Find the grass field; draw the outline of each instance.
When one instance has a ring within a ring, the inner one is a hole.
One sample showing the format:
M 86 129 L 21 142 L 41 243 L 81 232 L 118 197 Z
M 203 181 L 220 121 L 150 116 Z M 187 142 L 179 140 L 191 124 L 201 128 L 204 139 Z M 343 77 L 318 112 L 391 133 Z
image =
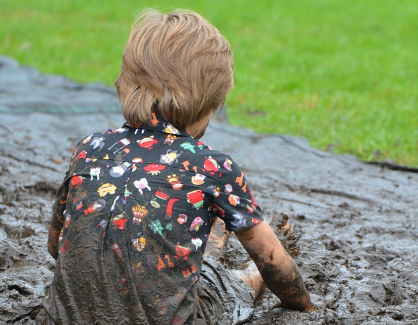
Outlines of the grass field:
M 131 22 L 139 11 L 146 7 L 154 7 L 165 11 L 175 8 L 188 8 L 198 11 L 214 24 L 230 41 L 234 53 L 235 71 L 235 87 L 227 99 L 229 121 L 233 124 L 250 128 L 263 133 L 282 133 L 306 137 L 313 146 L 334 151 L 354 154 L 365 160 L 394 160 L 402 164 L 418 166 L 418 2 L 414 0 L 354 0 L 349 2 L 337 0 L 303 0 L 251 1 L 247 0 L 151 1 L 73 0 L 69 1 L 29 0 L 1 0 L 0 5 L 0 53 L 18 59 L 20 63 L 33 66 L 46 73 L 62 74 L 82 82 L 100 81 L 112 86 L 120 66 L 122 51 L 128 35 Z

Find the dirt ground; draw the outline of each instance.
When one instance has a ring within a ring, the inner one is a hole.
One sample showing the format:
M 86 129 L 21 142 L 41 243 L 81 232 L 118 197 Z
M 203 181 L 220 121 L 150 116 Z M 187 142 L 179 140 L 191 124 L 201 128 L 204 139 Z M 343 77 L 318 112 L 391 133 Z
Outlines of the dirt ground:
M 258 202 L 263 209 L 267 221 L 280 211 L 288 211 L 296 233 L 300 235 L 301 254 L 296 259 L 318 311 L 314 313 L 306 314 L 273 307 L 279 300 L 267 291 L 256 306 L 252 324 L 418 324 L 418 173 L 393 170 L 363 163 L 349 155 L 336 155 L 311 148 L 305 140 L 283 135 L 262 135 L 213 120 L 203 141 L 215 148 L 231 154 L 244 170 Z M 33 69 L 22 67 L 12 60 L 0 57 L 0 314 L 0 323 L 21 324 L 33 324 L 44 294 L 44 288 L 53 278 L 54 262 L 46 250 L 47 229 L 54 194 L 64 176 L 72 149 L 77 140 L 93 132 L 119 127 L 123 122 L 121 114 L 107 107 L 118 105 L 115 91 L 98 85 L 80 85 L 61 77 L 42 75 Z M 226 267 L 238 267 L 247 257 L 235 238 L 233 236 L 224 257 Z

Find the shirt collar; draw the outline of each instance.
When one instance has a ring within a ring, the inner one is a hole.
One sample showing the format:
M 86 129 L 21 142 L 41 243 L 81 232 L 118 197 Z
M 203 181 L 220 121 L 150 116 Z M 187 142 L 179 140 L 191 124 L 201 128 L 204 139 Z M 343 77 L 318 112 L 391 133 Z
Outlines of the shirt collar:
M 159 114 L 157 114 L 153 113 L 153 120 L 152 118 L 153 125 L 149 125 L 145 123 L 140 124 L 138 127 L 133 127 L 129 125 L 129 124 L 125 122 L 123 126 L 123 127 L 127 127 L 137 129 L 143 129 L 152 132 L 171 134 L 178 136 L 188 137 L 192 137 L 188 132 L 186 129 L 183 129 L 175 127 L 172 123 L 165 121 L 163 117 Z

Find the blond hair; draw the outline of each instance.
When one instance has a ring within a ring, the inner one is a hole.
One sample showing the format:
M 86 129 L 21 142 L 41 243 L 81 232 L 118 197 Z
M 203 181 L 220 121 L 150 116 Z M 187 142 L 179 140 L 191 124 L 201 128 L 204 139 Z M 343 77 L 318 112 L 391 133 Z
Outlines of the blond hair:
M 115 83 L 120 100 L 123 113 L 126 120 L 132 127 L 145 123 L 152 125 L 152 113 L 156 112 L 162 115 L 164 119 L 178 127 L 184 128 L 200 120 L 211 112 L 220 107 L 233 84 L 233 65 L 229 42 L 222 36 L 216 28 L 198 14 L 190 11 L 178 10 L 165 14 L 155 10 L 145 10 L 134 21 L 128 41 L 124 50 L 121 72 Z

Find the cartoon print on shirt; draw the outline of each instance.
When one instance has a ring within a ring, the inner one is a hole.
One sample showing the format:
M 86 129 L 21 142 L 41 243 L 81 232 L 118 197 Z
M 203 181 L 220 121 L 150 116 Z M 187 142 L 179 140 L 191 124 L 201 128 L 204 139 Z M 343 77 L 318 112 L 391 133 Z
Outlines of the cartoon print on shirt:
M 212 192 L 212 193 L 214 197 L 215 198 L 219 197 L 220 193 L 220 188 L 217 186 L 211 185 L 207 188 L 213 191 Z
M 166 211 L 165 218 L 167 219 L 171 218 L 173 210 L 173 204 L 180 200 L 176 198 L 171 198 L 173 199 L 169 199 L 166 209 Z
M 194 283 L 197 282 L 198 278 L 196 267 L 192 265 L 190 268 L 186 268 L 186 269 L 182 271 L 184 279 L 185 278 L 191 278 Z
M 139 180 L 134 181 L 134 185 L 138 190 L 141 195 L 143 195 L 143 189 L 149 189 L 147 190 L 151 191 L 151 189 L 148 184 L 148 182 L 146 178 L 142 178 Z
M 71 214 L 67 214 L 65 220 L 64 228 L 67 228 L 69 226 L 71 218 Z
M 202 241 L 201 239 L 197 237 L 198 238 L 192 238 L 191 240 L 192 244 L 196 246 L 196 250 L 194 251 L 196 251 L 201 247 L 203 242 Z
M 190 163 L 187 159 L 186 161 L 182 162 L 182 166 L 183 165 L 185 170 L 188 171 L 189 170 L 188 165 L 189 167 Z
M 249 193 L 251 197 L 251 201 L 254 208 L 257 208 L 258 206 L 258 205 L 255 201 L 253 196 L 252 191 L 253 190 L 249 189 Z
M 133 274 L 138 273 L 143 273 L 147 272 L 148 269 L 147 268 L 143 263 L 137 262 L 139 263 L 135 263 L 132 267 L 132 270 Z
M 127 218 L 126 218 L 124 213 L 117 215 L 111 219 L 112 223 L 119 229 L 121 230 L 125 228 L 125 223 L 127 222 Z
M 79 153 L 77 157 L 78 159 L 82 159 L 86 157 L 87 153 L 86 149 L 85 151 L 84 149 L 83 151 Z
M 252 222 L 255 224 L 257 224 L 261 222 L 259 219 L 253 218 L 252 217 Z
M 174 174 L 166 176 L 166 179 L 170 184 L 174 190 L 181 190 L 183 187 L 183 185 L 181 181 L 179 176 L 175 174 Z
M 151 206 L 157 209 L 160 208 L 160 205 L 156 199 L 157 198 L 153 198 L 152 200 L 151 198 L 150 204 Z
M 85 138 L 84 139 L 82 142 L 82 144 L 84 144 L 88 143 L 91 139 L 93 135 L 94 134 L 91 134 Z
M 178 161 L 178 157 L 180 157 L 182 153 L 178 154 L 177 155 L 177 151 L 173 151 L 169 149 L 170 150 L 167 150 L 166 154 L 161 155 L 160 158 L 160 163 L 165 163 L 169 165 L 171 165 L 175 162 L 176 164 Z
M 194 148 L 196 147 L 189 142 L 185 142 L 181 144 L 180 143 L 180 148 L 181 146 L 184 150 L 188 150 L 192 152 L 192 153 L 196 153 L 195 149 Z
M 193 230 L 197 232 L 202 224 L 203 224 L 203 219 L 200 217 L 196 217 L 193 221 L 190 227 L 190 231 L 194 231 Z
M 156 175 L 160 174 L 162 170 L 163 170 L 168 166 L 157 164 L 148 164 L 147 166 L 143 168 L 147 173 L 155 176 Z
M 88 162 L 96 162 L 97 161 L 97 157 L 96 159 L 93 155 L 92 157 L 86 157 L 85 161 Z
M 227 157 L 224 163 L 223 162 L 223 167 L 229 171 L 232 171 L 232 161 L 228 158 Z
M 192 184 L 197 185 L 201 185 L 203 184 L 206 177 L 207 176 L 198 173 L 197 172 L 195 176 L 192 176 L 191 180 Z
M 158 143 L 158 140 L 154 139 L 154 138 L 153 134 L 152 136 L 143 138 L 144 139 L 138 140 L 137 141 L 138 145 L 143 148 L 145 148 L 149 150 L 153 149 L 153 146 Z
M 198 209 L 202 207 L 204 202 L 204 195 L 202 191 L 203 190 L 195 190 L 188 193 L 187 194 L 187 201 L 192 204 L 194 208 Z
M 86 215 L 90 214 L 94 212 L 98 212 L 102 211 L 105 207 L 106 205 L 106 201 L 103 199 L 98 199 L 98 200 L 94 202 L 87 207 L 88 208 L 84 210 L 84 214 Z
M 204 146 L 203 141 L 202 143 L 199 139 L 197 142 L 197 147 L 201 150 L 203 150 Z M 211 149 L 210 146 L 209 149 Z
M 157 198 L 164 200 L 168 200 L 170 196 L 164 192 L 159 190 L 155 192 L 156 199 Z
M 145 248 L 146 244 L 146 238 L 142 237 L 137 238 L 134 240 L 133 241 L 133 246 L 140 252 Z
M 97 225 L 94 230 L 94 232 L 100 229 L 101 228 L 103 230 L 105 230 L 108 223 L 106 219 L 105 221 L 104 219 L 100 221 Z
M 113 252 L 113 253 L 116 257 L 118 260 L 122 260 L 123 258 L 122 251 L 118 244 L 117 243 L 113 243 L 110 247 Z
M 123 149 L 131 143 L 131 140 L 127 138 L 122 138 L 124 139 L 119 140 L 107 149 L 111 149 L 115 146 L 120 147 L 114 151 L 113 154 L 115 154 L 122 150 Z
M 159 121 L 155 113 L 153 111 L 152 116 L 152 121 L 151 121 L 153 125 L 157 125 L 159 122 Z
M 212 212 L 212 214 L 218 216 L 223 217 L 225 214 L 225 210 L 224 210 L 220 207 L 217 205 L 213 203 L 209 208 L 208 210 Z
M 116 186 L 110 183 L 106 183 L 102 185 L 101 185 L 97 191 L 102 198 L 108 194 L 115 194 L 115 192 L 117 188 Z
M 246 227 L 246 219 L 239 213 L 237 212 L 232 215 L 232 216 L 234 219 L 234 221 L 230 223 L 233 228 L 233 230 L 238 230 L 238 229 Z
M 124 197 L 125 199 L 130 197 L 132 196 L 132 192 L 129 191 L 127 187 L 128 186 L 125 186 L 124 193 Z
M 240 202 L 240 198 L 238 196 L 231 194 L 230 194 L 228 198 L 229 203 L 234 206 L 237 206 Z
M 80 185 L 81 185 L 84 179 L 84 177 L 82 176 L 76 175 L 74 174 L 72 178 L 70 183 L 71 183 L 72 186 L 76 188 Z
M 165 128 L 164 127 L 164 132 L 170 134 L 180 134 L 179 130 L 176 128 L 170 123 L 165 123 L 163 124 Z
M 162 232 L 164 229 L 161 224 L 160 220 L 157 219 L 149 224 L 148 226 L 154 233 L 155 234 L 157 233 L 163 236 L 163 234 Z
M 242 190 L 245 194 L 246 193 L 246 189 L 248 184 L 246 180 L 243 187 L 242 186 Z
M 90 170 L 91 180 L 93 180 L 93 177 L 96 177 L 98 181 L 100 179 L 100 175 L 101 167 L 91 167 Z
M 158 261 L 156 267 L 158 270 L 159 271 L 167 267 L 172 269 L 174 266 L 174 262 L 173 264 L 170 260 L 170 256 L 169 255 L 165 255 L 164 258 L 165 258 L 167 262 L 167 266 L 166 265 L 160 255 L 157 255 Z
M 178 218 L 177 217 L 177 222 L 180 224 L 182 224 L 186 222 L 187 222 L 187 215 L 183 214 L 180 214 Z
M 131 165 L 129 162 L 125 162 L 123 163 L 118 165 L 111 168 L 109 175 L 110 173 L 110 177 L 111 176 L 116 178 L 122 176 L 125 172 Z
M 177 259 L 182 258 L 183 260 L 187 260 L 187 259 L 190 254 L 191 250 L 188 248 L 184 246 L 181 246 L 178 242 L 175 246 L 176 251 L 177 255 L 173 257 L 175 257 Z
M 149 212 L 147 208 L 145 206 L 137 205 L 135 206 L 133 206 L 131 210 L 132 210 L 133 216 L 133 223 L 140 224 L 141 224 L 142 219 L 147 216 Z
M 225 184 L 225 193 L 229 193 L 228 194 L 233 192 L 233 188 L 231 184 L 227 183 L 229 184 Z
M 65 240 L 64 244 L 60 247 L 59 252 L 60 255 L 62 255 L 66 253 L 70 245 L 70 243 L 68 239 L 66 240 Z
M 124 148 L 123 150 L 118 152 L 113 160 L 115 162 L 113 163 L 119 164 L 123 162 L 123 158 L 128 154 L 129 154 L 130 150 L 129 148 Z
M 143 159 L 139 157 L 134 157 L 136 158 L 133 158 L 131 162 L 135 164 L 139 163 L 143 163 Z
M 98 147 L 100 152 L 103 148 L 105 144 L 104 142 L 105 138 L 103 137 L 96 137 L 91 141 L 90 146 L 92 146 L 94 151 Z
M 76 204 L 76 210 L 78 211 L 82 209 L 83 207 L 83 203 L 84 202 L 80 201 Z
M 172 134 L 168 134 L 164 142 L 164 144 L 168 144 L 170 147 L 174 142 L 174 141 L 178 139 L 178 137 Z
M 244 179 L 244 175 L 242 171 L 241 172 L 241 176 L 237 177 L 235 181 L 235 184 L 236 182 L 239 186 L 243 186 L 242 185 Z
M 205 172 L 207 171 L 212 175 L 213 175 L 217 172 L 218 172 L 220 167 L 216 160 L 209 156 L 204 162 L 203 166 L 204 168 L 202 169 L 204 173 Z M 221 177 L 221 173 L 220 172 L 219 177 Z
M 113 134 L 117 133 L 121 134 L 122 133 L 128 132 L 128 128 L 124 127 L 120 127 L 122 128 L 118 128 L 112 131 L 112 133 L 115 133 Z

